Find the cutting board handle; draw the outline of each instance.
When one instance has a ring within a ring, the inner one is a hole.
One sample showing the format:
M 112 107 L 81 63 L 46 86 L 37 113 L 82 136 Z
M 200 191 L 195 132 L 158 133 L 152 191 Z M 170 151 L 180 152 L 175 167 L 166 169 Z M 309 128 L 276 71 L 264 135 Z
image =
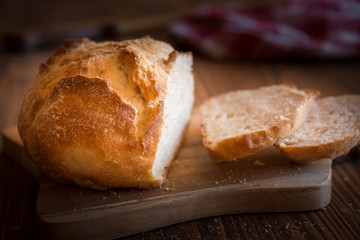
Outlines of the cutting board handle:
M 5 154 L 13 158 L 19 163 L 28 171 L 29 171 L 38 182 L 39 184 L 42 183 L 49 181 L 49 179 L 40 172 L 40 171 L 33 163 L 28 157 L 24 150 L 22 141 L 18 132 L 17 126 L 11 126 L 13 127 L 9 127 L 2 130 L 2 149 Z

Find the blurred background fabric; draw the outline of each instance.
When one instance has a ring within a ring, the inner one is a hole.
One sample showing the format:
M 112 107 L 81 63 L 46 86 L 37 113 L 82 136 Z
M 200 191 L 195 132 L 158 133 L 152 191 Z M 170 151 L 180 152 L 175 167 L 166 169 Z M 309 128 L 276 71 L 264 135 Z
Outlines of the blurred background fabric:
M 358 57 L 360 53 L 360 2 L 353 0 L 244 0 L 238 1 L 204 0 L 154 0 L 150 1 L 134 0 L 128 1 L 116 0 L 0 0 L 0 52 L 20 52 L 49 47 L 58 46 L 64 39 L 88 37 L 93 40 L 119 40 L 149 35 L 160 40 L 167 40 L 185 50 L 191 50 L 216 59 L 282 59 L 287 58 L 316 59 L 351 58 Z
M 177 40 L 190 48 L 213 58 L 222 59 L 277 59 L 281 58 L 312 59 L 347 58 L 358 57 L 360 53 L 360 2 L 348 0 L 293 0 L 287 2 L 263 5 L 248 6 L 238 3 L 219 4 L 207 5 L 194 9 L 189 15 L 173 23 L 170 27 L 170 31 Z
M 224 2 L 224 0 L 153 0 L 149 1 L 139 0 L 0 0 L 0 51 L 11 52 L 16 52 L 29 51 L 46 47 L 51 47 L 59 45 L 65 38 L 76 38 L 87 37 L 97 41 L 104 40 L 118 40 L 152 34 L 163 35 L 167 30 L 167 26 L 173 21 L 183 16 L 192 9 L 204 4 L 210 4 Z M 277 0 L 253 0 L 256 2 L 272 2 Z M 242 0 L 243 3 L 250 0 Z

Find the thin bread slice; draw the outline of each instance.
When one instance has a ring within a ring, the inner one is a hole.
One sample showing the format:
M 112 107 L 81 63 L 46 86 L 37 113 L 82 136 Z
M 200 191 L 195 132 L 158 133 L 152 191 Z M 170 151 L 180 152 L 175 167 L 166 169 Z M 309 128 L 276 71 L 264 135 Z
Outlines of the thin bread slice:
M 328 158 L 332 159 L 338 156 L 348 153 L 350 149 L 360 143 L 360 95 L 344 95 L 336 97 L 329 97 L 318 99 L 309 113 L 306 122 L 297 131 L 288 137 L 280 141 L 276 144 L 291 161 L 303 163 L 310 163 L 324 158 Z
M 227 160 L 233 160 L 244 157 L 253 153 L 257 152 L 270 146 L 281 139 L 286 137 L 298 128 L 303 123 L 312 104 L 320 92 L 313 90 L 298 90 L 295 85 L 285 84 L 268 86 L 253 90 L 240 90 L 226 93 L 210 99 L 202 105 L 202 124 L 201 129 L 203 136 L 203 143 L 213 160 L 217 162 Z

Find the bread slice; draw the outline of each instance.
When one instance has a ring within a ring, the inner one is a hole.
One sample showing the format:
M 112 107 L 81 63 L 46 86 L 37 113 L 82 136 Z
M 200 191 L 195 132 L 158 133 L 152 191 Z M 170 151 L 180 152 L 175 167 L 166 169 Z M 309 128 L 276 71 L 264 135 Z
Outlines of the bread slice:
M 348 153 L 350 149 L 360 143 L 360 95 L 344 95 L 336 97 L 329 97 L 318 99 L 309 113 L 306 122 L 294 133 L 276 144 L 291 161 L 303 163 L 310 163 L 324 158 L 328 158 L 332 159 L 340 155 Z
M 139 39 L 117 42 L 94 42 L 87 39 L 66 40 L 59 49 L 40 65 L 39 72 L 30 88 L 25 95 L 19 116 L 18 127 L 27 154 L 43 173 L 55 181 L 96 189 L 104 189 L 120 187 L 150 188 L 162 184 L 169 166 L 181 142 L 184 131 L 189 120 L 194 100 L 194 81 L 192 71 L 192 53 L 180 53 L 167 43 L 146 37 Z
M 304 121 L 312 103 L 319 94 L 319 92 L 312 90 L 299 90 L 293 85 L 274 85 L 252 90 L 242 90 L 230 92 L 212 98 L 202 105 L 202 124 L 201 129 L 203 136 L 203 143 L 210 154 L 215 161 L 233 160 L 244 157 L 251 154 L 266 148 L 295 131 Z

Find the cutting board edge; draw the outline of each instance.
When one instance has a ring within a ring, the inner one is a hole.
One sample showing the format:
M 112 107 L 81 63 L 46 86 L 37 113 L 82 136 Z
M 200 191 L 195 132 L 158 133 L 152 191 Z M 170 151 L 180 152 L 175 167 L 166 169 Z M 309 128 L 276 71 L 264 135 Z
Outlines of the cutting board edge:
M 268 188 L 254 186 L 253 188 L 242 188 L 240 184 L 235 184 L 223 186 L 218 186 L 213 188 L 201 189 L 186 192 L 185 194 L 182 192 L 175 194 L 151 197 L 143 201 L 133 202 L 122 204 L 107 204 L 100 207 L 90 207 L 86 209 L 59 213 L 55 214 L 42 214 L 37 207 L 38 216 L 45 222 L 54 223 L 58 222 L 51 219 L 71 219 L 75 222 L 90 218 L 86 217 L 90 211 L 95 219 L 94 213 L 99 212 L 102 214 L 97 217 L 104 217 L 112 214 L 115 209 L 119 212 L 124 212 L 125 209 L 130 211 L 147 208 L 146 207 L 150 208 L 156 205 L 161 205 L 185 199 L 192 196 L 197 197 L 202 197 L 204 201 L 207 199 L 211 199 L 212 195 L 216 195 L 223 192 L 228 195 L 232 195 L 235 193 L 242 197 L 242 192 L 255 192 L 264 191 L 268 193 L 288 194 L 294 192 L 298 192 L 305 198 L 309 198 L 308 193 L 315 194 L 313 198 L 316 200 L 321 199 L 315 202 L 319 203 L 314 205 L 315 201 L 311 201 L 312 207 L 307 206 L 305 207 L 292 207 L 288 209 L 274 210 L 262 209 L 246 211 L 242 209 L 230 209 L 228 214 L 233 213 L 267 212 L 305 211 L 319 209 L 328 205 L 331 199 L 331 168 L 328 174 L 321 183 L 315 186 L 312 183 L 307 186 L 295 187 L 266 187 Z M 253 199 L 252 197 L 248 197 L 249 201 Z M 297 204 L 290 204 L 291 206 L 295 206 Z M 197 199 L 193 199 L 193 201 L 198 201 Z M 212 217 L 216 215 L 208 215 Z M 226 197 L 224 197 L 224 198 L 226 202 Z
M 314 194 L 309 195 L 307 191 L 299 191 L 299 197 L 303 196 L 312 207 L 304 206 L 304 202 L 300 203 L 298 208 L 292 204 L 291 208 L 284 210 L 283 203 L 281 200 L 276 206 L 282 210 L 276 210 L 272 205 L 272 210 L 261 208 L 247 210 L 230 208 L 225 211 L 223 209 L 219 211 L 207 211 L 210 209 L 215 209 L 206 204 L 206 208 L 200 210 L 195 206 L 198 211 L 195 215 L 188 214 L 192 210 L 185 211 L 182 207 L 180 214 L 172 202 L 158 202 L 153 208 L 154 213 L 159 212 L 158 208 L 167 213 L 168 218 L 165 215 L 154 219 L 152 214 L 143 215 L 145 208 L 129 209 L 125 212 L 118 209 L 117 213 L 109 213 L 100 217 L 96 217 L 91 219 L 82 219 L 74 222 L 70 221 L 58 222 L 53 222 L 48 219 L 40 217 L 43 225 L 50 229 L 54 229 L 50 236 L 60 236 L 65 238 L 70 236 L 85 239 L 103 239 L 105 234 L 109 234 L 108 238 L 115 238 L 122 237 L 171 225 L 196 219 L 237 214 L 255 213 L 264 212 L 269 213 L 309 211 L 323 208 L 327 206 L 331 199 L 331 178 L 328 178 L 322 185 L 317 188 L 312 188 L 306 189 Z M 253 195 L 248 195 L 248 200 L 256 199 L 258 194 L 255 190 Z M 217 205 L 222 199 L 215 199 L 212 204 Z M 147 222 L 151 225 L 144 226 L 140 223 Z M 317 205 L 312 204 L 314 199 L 317 199 Z M 108 229 L 97 236 L 102 229 Z M 59 216 L 55 216 L 55 220 L 59 220 Z M 234 206 L 234 200 L 229 205 L 230 205 Z M 207 195 L 203 200 L 209 199 Z M 95 228 L 89 228 L 89 226 L 96 226 Z M 199 202 L 197 199 L 191 201 Z M 178 205 L 182 204 L 181 200 Z M 238 194 L 241 195 L 241 190 Z M 318 201 L 320 196 L 321 201 Z

